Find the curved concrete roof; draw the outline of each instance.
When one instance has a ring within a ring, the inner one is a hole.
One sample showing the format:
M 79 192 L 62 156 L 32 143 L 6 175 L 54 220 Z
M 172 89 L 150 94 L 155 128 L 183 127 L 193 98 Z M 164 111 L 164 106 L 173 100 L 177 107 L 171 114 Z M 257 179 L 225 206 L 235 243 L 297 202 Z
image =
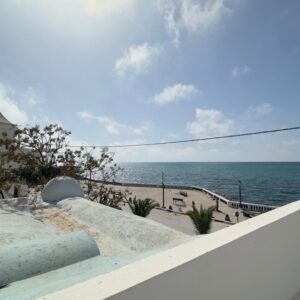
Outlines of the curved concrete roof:
M 42 200 L 39 194 L 32 197 L 9 199 L 0 199 L 0 284 L 10 283 L 4 288 L 0 289 L 0 300 L 27 300 L 36 299 L 50 293 L 54 293 L 66 288 L 117 269 L 129 264 L 193 239 L 194 238 L 151 220 L 143 218 L 81 198 L 67 198 L 54 205 L 48 205 Z M 86 241 L 77 238 L 65 239 L 74 235 L 82 236 L 82 231 L 86 232 L 84 237 L 89 237 L 93 245 L 92 252 L 98 254 L 98 247 L 102 255 L 89 255 L 90 251 L 83 248 L 91 249 Z M 73 250 L 68 252 L 68 247 Z M 71 257 L 72 263 L 68 263 Z M 71 254 L 75 251 L 76 255 Z M 59 258 L 59 267 L 57 264 Z

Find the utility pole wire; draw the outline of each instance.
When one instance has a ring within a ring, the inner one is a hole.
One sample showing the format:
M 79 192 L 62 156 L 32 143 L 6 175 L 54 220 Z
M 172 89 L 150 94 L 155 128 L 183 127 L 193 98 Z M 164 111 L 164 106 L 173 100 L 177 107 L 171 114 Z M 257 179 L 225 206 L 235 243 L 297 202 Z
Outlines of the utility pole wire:
M 300 130 L 300 126 L 295 126 L 297 127 L 292 127 L 277 129 L 261 131 L 244 133 L 228 135 L 211 137 L 202 138 L 190 139 L 179 140 L 162 142 L 142 143 L 134 144 L 112 145 L 101 145 L 79 146 L 71 145 L 68 147 L 74 147 L 95 148 L 126 148 L 133 147 L 152 146 L 161 145 L 174 144 L 185 143 L 194 142 L 205 141 L 223 139 L 231 138 L 248 136 L 266 134 L 280 132 L 296 130 Z

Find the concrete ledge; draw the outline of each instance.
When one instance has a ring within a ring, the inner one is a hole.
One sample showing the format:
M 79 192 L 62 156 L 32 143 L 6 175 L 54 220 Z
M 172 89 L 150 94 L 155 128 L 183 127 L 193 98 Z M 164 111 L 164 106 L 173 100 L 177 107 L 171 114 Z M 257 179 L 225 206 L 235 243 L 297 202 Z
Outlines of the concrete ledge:
M 0 284 L 6 284 L 44 273 L 99 255 L 99 250 L 94 240 L 85 232 L 75 232 L 73 233 L 69 233 L 57 235 L 48 235 L 43 239 L 31 240 L 26 242 L 22 241 L 18 243 L 9 244 L 0 248 Z
M 209 235 L 204 236 L 132 264 L 110 273 L 96 277 L 90 280 L 50 295 L 42 297 L 43 300 L 61 299 L 68 300 L 75 300 L 79 299 L 144 300 L 161 299 L 168 300 L 197 299 L 214 300 L 218 299 L 233 300 L 237 299 L 250 300 L 291 300 L 298 292 L 300 285 L 300 233 L 299 229 L 300 211 L 300 200 L 280 208 Z

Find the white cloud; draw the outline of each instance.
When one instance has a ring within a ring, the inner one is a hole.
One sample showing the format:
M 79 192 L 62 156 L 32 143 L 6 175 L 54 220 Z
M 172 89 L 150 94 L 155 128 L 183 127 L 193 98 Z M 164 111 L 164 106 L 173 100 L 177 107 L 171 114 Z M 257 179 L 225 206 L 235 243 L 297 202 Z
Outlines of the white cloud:
M 206 109 L 208 110 L 197 108 L 196 111 L 196 118 L 194 122 L 187 123 L 187 128 L 190 134 L 196 137 L 206 137 L 222 135 L 227 135 L 233 132 L 234 126 L 234 121 L 231 119 L 226 119 L 220 111 L 212 109 Z
M 255 161 L 299 161 L 300 157 L 299 146 L 299 142 L 296 137 L 292 140 L 287 140 L 279 143 L 278 139 L 270 136 L 266 142 L 266 138 L 261 138 L 255 137 L 249 138 L 245 138 L 238 140 L 232 139 L 218 140 L 213 143 L 207 142 L 185 144 L 167 145 L 124 148 L 110 148 L 109 150 L 115 153 L 115 158 L 117 161 L 128 162 L 175 162 L 216 161 Z M 116 144 L 128 144 L 145 143 L 150 141 L 144 140 L 123 140 Z M 276 151 L 271 151 L 275 149 L 276 147 Z
M 166 28 L 168 32 L 172 37 L 172 40 L 176 47 L 179 46 L 181 34 L 185 31 L 193 33 L 197 32 L 202 33 L 215 27 L 220 22 L 223 17 L 230 12 L 229 8 L 225 4 L 225 0 L 168 0 L 158 0 L 158 6 L 164 16 Z
M 264 104 L 256 106 L 251 106 L 247 109 L 246 114 L 247 117 L 251 118 L 255 118 L 264 116 L 268 115 L 273 111 L 273 107 L 272 105 L 268 103 L 264 103 Z
M 285 146 L 289 147 L 292 146 L 298 146 L 298 147 L 300 146 L 300 142 L 299 139 L 290 139 L 282 141 L 282 145 Z
M 40 94 L 38 90 L 32 87 L 29 87 L 23 90 L 17 90 L 0 83 L 0 110 L 7 119 L 13 123 L 23 126 L 26 125 L 43 125 L 51 123 L 59 123 L 59 121 L 50 119 L 44 111 L 41 105 L 43 103 L 47 100 Z
M 119 134 L 124 130 L 126 126 L 116 121 L 109 117 L 105 116 L 96 116 L 89 112 L 85 111 L 80 111 L 82 112 L 78 112 L 79 117 L 84 120 L 87 121 L 95 120 L 102 125 L 103 125 L 106 130 L 111 134 Z
M 81 146 L 92 146 L 89 143 L 83 140 L 75 138 L 71 135 L 69 136 L 68 136 L 66 140 L 69 146 L 72 146 L 73 150 L 79 150 Z M 91 149 L 93 148 L 89 148 L 87 149 Z M 75 146 L 77 147 L 74 147 Z
M 95 117 L 89 112 L 85 111 L 80 111 L 82 112 L 78 112 L 79 117 L 87 121 L 91 120 Z
M 144 133 L 148 131 L 152 128 L 151 124 L 152 123 L 147 121 L 143 121 L 141 125 L 136 127 L 133 127 L 116 121 L 110 117 L 106 116 L 96 116 L 89 112 L 85 111 L 80 111 L 82 112 L 78 112 L 78 116 L 82 119 L 86 121 L 96 120 L 99 124 L 103 125 L 107 132 L 111 134 L 115 135 L 123 133 L 132 133 L 138 135 L 144 134 Z
M 154 59 L 160 52 L 160 48 L 157 44 L 152 46 L 147 43 L 143 43 L 143 44 L 132 46 L 124 50 L 123 51 L 123 56 L 117 60 L 115 64 L 115 68 L 118 74 L 122 75 L 128 71 L 132 71 L 136 73 L 142 73 L 146 71 L 149 67 Z
M 192 32 L 205 31 L 217 24 L 221 19 L 224 14 L 228 12 L 228 10 L 224 4 L 224 0 L 213 0 L 203 1 L 199 3 L 199 1 L 189 0 L 183 0 L 182 3 L 182 19 L 183 23 L 188 30 Z
M 119 134 L 124 130 L 126 126 L 116 121 L 109 117 L 103 116 L 99 117 L 96 117 L 96 119 L 100 124 L 104 125 L 105 128 L 109 133 L 114 134 Z
M 173 133 L 169 133 L 168 136 L 168 138 L 173 139 L 177 139 L 178 137 L 179 136 Z
M 231 72 L 231 76 L 235 78 L 240 77 L 240 76 L 248 74 L 251 70 L 249 66 L 247 65 L 243 65 L 245 66 L 236 66 Z
M 193 94 L 197 92 L 197 88 L 195 86 L 191 85 L 187 85 L 179 83 L 172 86 L 166 87 L 163 91 L 158 94 L 155 95 L 152 100 L 157 104 L 162 105 L 182 100 L 186 100 L 187 99 Z
M 175 19 L 174 9 L 171 10 L 166 12 L 164 17 L 167 31 L 172 37 L 172 41 L 174 44 L 176 48 L 178 48 L 180 43 L 180 27 L 176 20 Z
M 128 11 L 129 7 L 130 9 L 136 1 L 134 0 L 116 0 L 110 1 L 100 0 L 89 0 L 86 9 L 89 14 L 101 16 L 109 15 L 113 13 L 120 13 L 124 12 L 124 10 Z
M 15 124 L 19 124 L 23 125 L 27 123 L 28 121 L 28 117 L 26 112 L 21 109 L 16 101 L 11 98 L 10 94 L 11 90 L 8 89 L 4 84 L 0 83 L 0 112 L 11 122 Z
M 148 131 L 152 128 L 152 126 L 151 122 L 147 121 L 143 121 L 141 126 L 136 128 L 132 128 L 133 133 L 139 135 L 141 135 Z
M 25 93 L 25 95 L 26 103 L 31 106 L 33 106 L 41 104 L 45 102 L 45 98 L 41 96 L 38 90 L 32 87 L 28 87 Z
M 147 146 L 127 148 L 110 148 L 110 151 L 115 152 L 115 158 L 117 161 L 128 162 L 165 162 L 200 161 L 220 161 L 222 158 L 226 161 L 236 161 L 236 146 L 232 146 L 229 141 L 219 141 L 218 144 L 206 143 L 194 143 L 182 145 L 167 145 Z M 150 142 L 146 140 L 124 140 L 114 144 L 124 145 L 125 144 L 137 144 Z

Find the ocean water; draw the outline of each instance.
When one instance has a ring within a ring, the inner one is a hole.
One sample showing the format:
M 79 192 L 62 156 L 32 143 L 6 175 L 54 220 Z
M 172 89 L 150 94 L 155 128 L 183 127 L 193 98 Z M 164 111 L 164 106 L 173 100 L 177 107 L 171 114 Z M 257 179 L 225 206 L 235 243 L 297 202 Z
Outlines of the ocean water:
M 300 162 L 253 162 L 219 163 L 188 162 L 190 163 L 121 163 L 120 166 L 124 168 L 123 172 L 118 177 L 118 181 L 125 182 L 161 184 L 161 172 L 165 173 L 165 184 L 192 185 L 203 187 L 208 189 L 228 196 L 238 201 L 239 195 L 239 185 L 238 180 L 242 180 L 242 201 L 249 202 L 280 206 L 300 199 Z

